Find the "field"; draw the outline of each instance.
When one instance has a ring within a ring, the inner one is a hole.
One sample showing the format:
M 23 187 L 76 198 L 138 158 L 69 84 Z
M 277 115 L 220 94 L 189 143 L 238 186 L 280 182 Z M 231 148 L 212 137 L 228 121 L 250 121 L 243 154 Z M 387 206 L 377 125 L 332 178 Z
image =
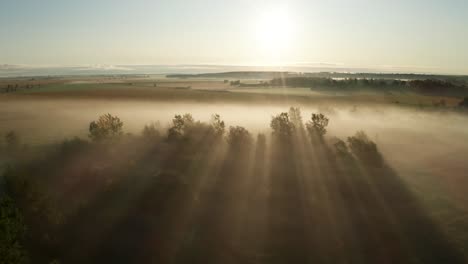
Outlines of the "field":
M 243 80 L 246 86 L 233 86 L 223 79 L 209 78 L 177 79 L 158 76 L 95 77 L 91 76 L 41 79 L 1 79 L 0 86 L 20 84 L 16 92 L 0 94 L 0 135 L 14 130 L 25 149 L 33 149 L 24 160 L 30 162 L 48 151 L 44 150 L 76 136 L 87 140 L 91 122 L 107 112 L 122 119 L 125 139 L 100 157 L 101 145 L 63 162 L 62 166 L 46 165 L 37 172 L 53 185 L 39 184 L 39 189 L 58 192 L 50 195 L 71 200 L 63 215 L 72 214 L 65 226 L 78 229 L 73 232 L 66 230 L 58 240 L 68 244 L 56 246 L 53 242 L 39 244 L 49 252 L 39 253 L 42 248 L 31 246 L 34 255 L 49 261 L 55 259 L 76 263 L 103 260 L 110 254 L 116 262 L 147 262 L 151 259 L 163 262 L 221 263 L 224 259 L 238 259 L 232 262 L 261 263 L 302 263 L 314 260 L 333 263 L 344 259 L 329 257 L 335 254 L 349 257 L 353 263 L 379 263 L 391 255 L 391 264 L 412 256 L 415 263 L 462 263 L 468 255 L 468 162 L 468 113 L 455 107 L 462 98 L 446 96 L 434 96 L 408 92 L 344 92 L 316 90 L 305 87 L 257 87 L 262 79 Z M 184 148 L 157 138 L 154 151 L 147 143 L 138 142 L 144 126 L 154 123 L 160 137 L 165 137 L 175 115 L 188 113 L 204 124 L 209 122 L 213 114 L 219 114 L 227 127 L 243 126 L 254 141 L 224 142 L 197 135 Z M 269 123 L 277 114 L 289 111 L 290 107 L 299 107 L 305 123 L 313 113 L 322 113 L 330 120 L 324 140 L 310 143 L 304 126 L 295 124 L 297 131 L 288 144 L 277 143 Z M 354 164 L 329 149 L 340 139 L 345 140 L 363 130 L 369 139 L 355 137 L 365 143 L 375 142 L 385 165 Z M 162 175 L 193 175 L 172 193 L 165 189 L 165 184 L 173 186 L 173 182 L 158 184 L 150 176 L 160 171 Z M 94 222 L 112 228 L 96 235 L 88 231 L 78 232 Z M 81 164 L 94 164 L 89 170 L 103 170 L 90 175 L 106 176 L 105 180 L 85 178 Z M 3 167 L 7 174 L 34 172 L 37 164 L 11 171 Z M 308 248 L 304 245 L 315 245 L 322 253 L 307 255 Z M 261 229 L 259 223 L 273 217 L 268 230 Z M 70 250 L 81 242 L 85 244 L 83 252 Z M 269 192 L 270 196 L 249 197 L 256 192 Z M 298 176 L 293 181 L 280 176 L 287 173 Z M 72 198 L 57 187 L 64 187 L 76 197 Z M 136 248 L 135 241 L 144 241 L 145 248 Z M 143 180 L 124 178 L 127 172 Z M 50 170 L 64 179 L 45 175 Z M 4 154 L 4 163 L 13 159 Z M 320 225 L 325 226 L 325 233 L 320 232 Z M 359 183 L 347 178 L 360 178 Z M 255 147 L 243 149 L 249 143 Z M 308 218 L 313 225 L 303 223 Z M 298 203 L 291 208 L 291 200 Z M 106 223 L 109 218 L 117 222 Z M 95 164 L 90 157 L 100 161 Z M 226 177 L 217 179 L 219 173 Z

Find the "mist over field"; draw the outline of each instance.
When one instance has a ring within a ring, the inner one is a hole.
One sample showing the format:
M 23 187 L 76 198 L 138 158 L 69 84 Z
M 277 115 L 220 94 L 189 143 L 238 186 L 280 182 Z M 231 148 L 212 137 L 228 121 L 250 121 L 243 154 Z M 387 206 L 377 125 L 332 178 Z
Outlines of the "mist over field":
M 0 129 L 2 136 L 0 169 L 3 175 L 4 208 L 11 211 L 7 221 L 15 224 L 16 236 L 24 238 L 22 247 L 5 248 L 5 254 L 22 261 L 30 258 L 71 263 L 111 261 L 140 262 L 156 259 L 160 262 L 194 263 L 216 263 L 228 259 L 257 260 L 264 263 L 281 263 L 292 260 L 330 262 L 346 259 L 362 262 L 401 261 L 411 258 L 428 263 L 439 263 L 442 259 L 461 264 L 465 258 L 466 235 L 458 230 L 468 227 L 465 217 L 468 182 L 465 178 L 468 128 L 465 101 L 459 97 L 466 89 L 464 77 L 436 76 L 430 80 L 418 75 L 345 75 L 327 79 L 322 73 L 309 75 L 279 72 L 229 72 L 212 74 L 163 76 L 159 75 L 128 75 L 14 78 L 2 79 L 0 83 Z M 136 249 L 123 241 L 140 246 Z M 366 79 L 370 76 L 384 79 Z
M 164 263 L 171 264 L 285 264 L 289 263 L 348 264 L 468 264 L 468 26 L 468 2 L 461 0 L 431 1 L 418 0 L 370 1 L 258 0 L 222 1 L 160 0 L 40 1 L 0 1 L 0 264 Z

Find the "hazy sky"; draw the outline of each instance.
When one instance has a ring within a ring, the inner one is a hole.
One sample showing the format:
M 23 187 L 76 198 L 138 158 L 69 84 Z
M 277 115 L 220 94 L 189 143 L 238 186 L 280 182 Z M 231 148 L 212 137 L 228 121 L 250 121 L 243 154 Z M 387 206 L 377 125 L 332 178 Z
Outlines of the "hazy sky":
M 394 68 L 398 71 L 408 71 L 468 74 L 468 0 L 394 0 L 390 1 L 372 0 L 289 0 L 277 1 L 235 0 L 231 1 L 213 0 L 129 0 L 0 0 L 0 64 L 65 65 L 100 64 L 229 64 L 252 65 L 275 64 L 313 64 L 322 63 L 350 67 Z

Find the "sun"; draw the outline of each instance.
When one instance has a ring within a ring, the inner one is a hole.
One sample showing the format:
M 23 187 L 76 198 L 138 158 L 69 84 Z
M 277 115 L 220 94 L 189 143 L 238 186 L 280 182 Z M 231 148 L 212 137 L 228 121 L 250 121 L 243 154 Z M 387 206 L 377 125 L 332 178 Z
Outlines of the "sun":
M 281 58 L 290 50 L 294 28 L 291 18 L 286 8 L 277 7 L 265 10 L 256 18 L 255 29 L 255 37 L 258 51 L 265 57 L 272 60 L 276 60 Z

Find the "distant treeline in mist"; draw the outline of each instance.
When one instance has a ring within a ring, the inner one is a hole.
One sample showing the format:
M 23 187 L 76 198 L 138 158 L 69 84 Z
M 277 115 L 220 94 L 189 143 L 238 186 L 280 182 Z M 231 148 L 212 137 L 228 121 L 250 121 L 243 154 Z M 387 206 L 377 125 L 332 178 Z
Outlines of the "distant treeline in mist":
M 243 72 L 231 72 L 217 73 L 195 74 L 179 74 L 167 75 L 168 78 L 223 78 L 232 85 L 236 85 L 244 87 L 260 87 L 277 86 L 300 87 L 309 87 L 315 89 L 325 88 L 332 89 L 371 89 L 386 91 L 390 89 L 403 91 L 408 91 L 425 94 L 447 96 L 468 96 L 468 76 L 433 75 L 417 74 L 397 74 L 375 73 L 338 73 L 330 72 L 308 73 L 284 72 L 256 71 L 245 71 Z M 263 81 L 257 84 L 247 83 L 243 83 L 240 79 L 271 79 L 271 81 Z
M 193 74 L 170 74 L 165 76 L 168 78 L 206 78 L 249 79 L 271 79 L 278 78 L 297 77 L 320 78 L 345 79 L 347 78 L 352 79 L 378 79 L 401 80 L 439 80 L 451 82 L 457 85 L 466 84 L 468 83 L 468 76 L 459 75 L 446 75 L 398 73 L 357 73 L 335 72 L 318 72 L 314 73 L 300 72 L 262 71 L 238 71 L 234 72 L 211 73 Z
M 124 122 L 118 117 L 106 113 L 90 123 L 88 139 L 73 138 L 53 145 L 28 147 L 14 131 L 6 133 L 0 157 L 0 263 L 256 263 L 465 263 L 463 255 L 458 248 L 432 220 L 418 200 L 386 162 L 375 143 L 362 130 L 343 140 L 328 135 L 327 127 L 332 120 L 320 113 L 313 113 L 304 121 L 299 108 L 292 107 L 287 111 L 273 115 L 270 121 L 271 133 L 255 135 L 243 127 L 226 125 L 219 115 L 214 114 L 209 122 L 198 121 L 190 114 L 175 115 L 170 125 L 164 129 L 157 122 L 146 125 L 139 135 L 124 133 Z
M 458 85 L 448 81 L 434 79 L 416 80 L 378 79 L 364 79 L 353 78 L 339 79 L 310 77 L 288 77 L 286 78 L 274 78 L 269 84 L 273 86 L 304 87 L 309 87 L 312 89 L 319 89 L 321 88 L 349 90 L 356 89 L 372 89 L 385 91 L 386 90 L 395 90 L 416 92 L 424 94 L 439 95 L 463 96 L 468 95 L 468 86 L 464 84 Z

